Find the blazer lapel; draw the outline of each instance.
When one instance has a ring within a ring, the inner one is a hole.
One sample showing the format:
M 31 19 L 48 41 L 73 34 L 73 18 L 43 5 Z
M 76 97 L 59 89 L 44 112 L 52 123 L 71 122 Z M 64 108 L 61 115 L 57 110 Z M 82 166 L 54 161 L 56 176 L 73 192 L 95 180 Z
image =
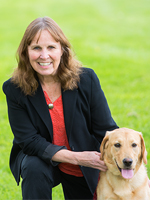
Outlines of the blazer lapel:
M 52 139 L 53 137 L 53 129 L 52 122 L 47 105 L 44 95 L 43 91 L 40 84 L 39 85 L 39 86 L 34 96 L 28 96 L 28 98 L 34 107 L 41 118 L 43 122 L 44 122 L 48 129 L 50 133 Z M 64 119 L 65 123 L 66 131 L 68 137 L 68 139 L 70 134 L 73 122 L 74 115 L 75 111 L 75 107 L 77 98 L 78 91 L 77 89 L 72 91 L 70 90 L 62 91 L 62 95 L 64 114 Z
M 52 138 L 53 138 L 53 132 L 52 123 L 48 108 L 44 95 L 43 91 L 40 84 L 39 85 L 39 86 L 35 94 L 36 95 L 30 96 L 28 96 L 28 98 L 34 107 L 41 118 L 43 122 L 44 122 L 48 129 Z
M 71 131 L 73 123 L 75 110 L 76 103 L 78 91 L 77 89 L 72 91 L 71 90 L 67 90 L 63 92 L 62 93 L 63 106 L 64 112 L 64 119 L 65 123 L 66 131 L 68 138 L 68 140 L 71 132 Z

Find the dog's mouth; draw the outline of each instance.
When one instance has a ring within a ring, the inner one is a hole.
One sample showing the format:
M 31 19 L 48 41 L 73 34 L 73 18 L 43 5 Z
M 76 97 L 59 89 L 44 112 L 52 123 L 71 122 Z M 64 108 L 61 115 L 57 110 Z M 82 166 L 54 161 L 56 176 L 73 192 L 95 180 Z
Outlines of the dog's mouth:
M 122 177 L 126 179 L 131 179 L 134 175 L 134 170 L 133 169 L 125 168 L 124 169 L 119 167 L 119 166 L 116 160 L 115 161 L 118 168 L 121 173 Z

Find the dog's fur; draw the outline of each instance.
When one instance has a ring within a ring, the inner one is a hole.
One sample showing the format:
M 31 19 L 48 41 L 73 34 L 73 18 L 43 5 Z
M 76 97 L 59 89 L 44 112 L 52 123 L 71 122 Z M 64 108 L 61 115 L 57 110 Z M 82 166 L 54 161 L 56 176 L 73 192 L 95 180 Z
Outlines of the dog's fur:
M 103 160 L 108 168 L 107 172 L 100 172 L 100 179 L 98 183 L 97 190 L 97 200 L 150 200 L 150 189 L 148 185 L 148 178 L 145 166 L 144 167 L 143 160 L 145 164 L 147 163 L 145 146 L 143 138 L 141 133 L 130 129 L 124 128 L 120 128 L 113 131 L 107 132 L 105 137 L 102 142 L 100 149 L 101 153 L 101 160 Z

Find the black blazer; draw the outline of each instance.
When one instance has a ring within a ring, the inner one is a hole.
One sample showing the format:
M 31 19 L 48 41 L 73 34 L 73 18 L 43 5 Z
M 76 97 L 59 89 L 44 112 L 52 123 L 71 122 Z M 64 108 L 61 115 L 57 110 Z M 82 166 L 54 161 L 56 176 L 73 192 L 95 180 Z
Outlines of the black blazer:
M 53 130 L 52 123 L 47 104 L 40 83 L 35 95 L 31 96 L 25 94 L 9 80 L 3 84 L 3 90 L 7 98 L 8 110 L 8 114 L 11 128 L 14 135 L 14 139 L 10 159 L 10 168 L 18 184 L 20 180 L 20 168 L 22 159 L 26 155 L 38 156 L 40 158 L 45 162 L 55 166 L 59 163 L 51 161 L 52 156 L 58 151 L 67 147 L 54 145 L 52 144 L 53 134 Z M 100 85 L 98 78 L 92 69 L 83 68 L 83 72 L 80 77 L 80 82 L 78 85 L 78 89 L 62 91 L 63 106 L 66 131 L 70 147 L 72 151 L 99 151 L 100 144 L 107 130 L 112 130 L 118 128 L 118 127 L 112 118 L 106 99 Z M 92 192 L 94 192 L 96 187 L 99 173 L 99 170 L 86 167 L 80 166 L 84 176 Z

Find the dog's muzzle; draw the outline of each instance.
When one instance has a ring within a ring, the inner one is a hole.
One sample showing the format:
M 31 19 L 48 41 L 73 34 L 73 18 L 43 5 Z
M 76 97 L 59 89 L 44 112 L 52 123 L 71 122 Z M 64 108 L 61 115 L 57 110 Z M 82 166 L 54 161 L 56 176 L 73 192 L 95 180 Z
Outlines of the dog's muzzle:
M 133 161 L 133 160 L 129 158 L 124 158 L 126 159 L 123 159 L 124 168 L 120 168 L 116 160 L 115 161 L 118 168 L 121 173 L 122 177 L 125 179 L 131 179 L 134 175 L 134 170 L 132 169 L 131 168 Z

